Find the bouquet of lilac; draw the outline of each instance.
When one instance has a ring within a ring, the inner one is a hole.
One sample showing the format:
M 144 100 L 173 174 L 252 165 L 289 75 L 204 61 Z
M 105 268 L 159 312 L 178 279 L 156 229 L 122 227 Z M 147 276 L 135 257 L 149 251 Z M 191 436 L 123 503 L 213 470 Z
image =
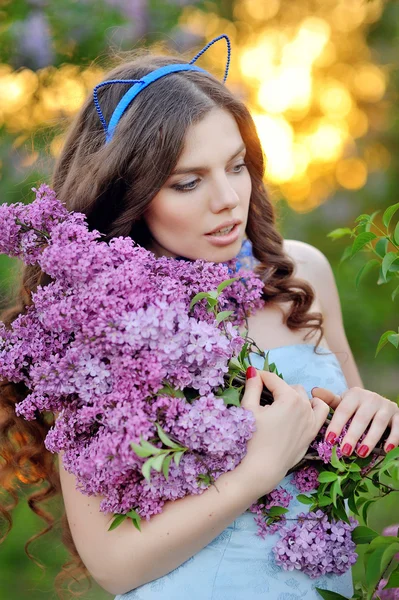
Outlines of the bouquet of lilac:
M 27 264 L 38 264 L 51 282 L 32 293 L 32 302 L 12 323 L 10 329 L 0 322 L 0 378 L 25 384 L 28 394 L 16 407 L 16 413 L 31 421 L 43 413 L 55 413 L 56 418 L 44 442 L 50 452 L 63 452 L 64 467 L 76 476 L 78 490 L 86 495 L 102 495 L 100 511 L 113 514 L 111 530 L 127 518 L 140 530 L 140 520 L 161 512 L 165 502 L 193 494 L 200 494 L 222 474 L 235 468 L 242 460 L 255 427 L 253 413 L 240 405 L 252 345 L 264 356 L 264 369 L 282 375 L 250 338 L 238 330 L 250 313 L 262 307 L 263 284 L 250 270 L 238 269 L 236 259 L 220 265 L 202 260 L 187 262 L 165 257 L 158 258 L 126 236 L 102 242 L 98 231 L 89 231 L 84 214 L 68 212 L 50 188 L 43 184 L 36 192 L 36 199 L 30 204 L 0 205 L 0 252 L 20 258 Z M 357 522 L 346 514 L 346 504 L 367 523 L 367 509 L 373 501 L 365 484 L 369 478 L 382 494 L 396 491 L 398 448 L 386 455 L 378 448 L 367 459 L 343 457 L 338 447 L 346 428 L 333 445 L 324 440 L 324 427 L 301 462 L 292 469 L 300 501 L 308 505 L 308 511 L 298 515 L 297 523 L 288 528 L 285 516 L 293 496 L 281 487 L 262 497 L 252 506 L 260 537 L 278 532 L 280 537 L 274 548 L 275 561 L 286 570 L 298 569 L 315 578 L 328 573 L 344 574 L 356 560 L 355 543 L 370 543 L 370 555 L 379 549 L 382 537 L 367 527 L 354 528 Z M 270 394 L 265 390 L 261 403 L 270 403 Z M 396 477 L 393 486 L 386 486 L 385 477 Z M 395 550 L 396 539 L 387 539 L 387 543 Z M 382 570 L 372 584 L 377 586 Z
M 98 241 L 99 231 L 89 231 L 83 213 L 69 213 L 47 186 L 41 185 L 31 205 L 0 206 L 1 229 L 0 252 L 21 258 L 27 264 L 37 263 L 52 281 L 32 294 L 32 304 L 13 323 L 8 331 L 2 323 L 0 331 L 0 376 L 14 382 L 23 382 L 31 392 L 16 407 L 16 413 L 31 421 L 43 410 L 59 414 L 44 444 L 50 452 L 62 452 L 65 468 L 76 476 L 78 488 L 85 494 L 103 496 L 100 511 L 115 513 L 114 527 L 128 515 L 138 527 L 141 517 L 149 518 L 160 512 L 165 501 L 200 493 L 225 472 L 235 468 L 246 454 L 246 445 L 254 430 L 253 413 L 238 405 L 237 389 L 224 385 L 230 360 L 238 361 L 245 341 L 237 329 L 245 315 L 263 305 L 261 298 L 262 283 L 253 273 L 240 269 L 232 279 L 235 263 L 217 264 L 201 260 L 186 262 L 164 257 L 158 258 L 129 238 L 114 238 L 109 243 Z

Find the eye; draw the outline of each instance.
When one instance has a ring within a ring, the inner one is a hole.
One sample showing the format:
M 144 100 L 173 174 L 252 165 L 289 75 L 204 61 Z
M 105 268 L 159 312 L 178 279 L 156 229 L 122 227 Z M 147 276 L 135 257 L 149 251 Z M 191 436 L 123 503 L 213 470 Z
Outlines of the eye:
M 174 189 L 178 191 L 191 191 L 195 189 L 195 187 L 189 187 L 195 184 L 199 181 L 200 181 L 198 178 L 194 180 L 185 184 L 175 184 L 171 186 Z
M 239 164 L 232 168 L 235 169 L 240 168 L 240 171 L 234 171 L 238 174 L 242 172 L 244 167 L 248 166 L 245 164 L 247 163 L 243 163 Z
M 171 186 L 173 190 L 174 189 L 180 192 L 189 192 L 195 190 L 197 186 L 195 184 L 201 180 L 198 178 L 185 184 L 175 184 Z M 242 163 L 233 167 L 233 172 L 237 174 L 240 174 L 247 165 L 245 164 L 247 163 Z M 239 169 L 239 171 L 234 171 L 234 169 Z

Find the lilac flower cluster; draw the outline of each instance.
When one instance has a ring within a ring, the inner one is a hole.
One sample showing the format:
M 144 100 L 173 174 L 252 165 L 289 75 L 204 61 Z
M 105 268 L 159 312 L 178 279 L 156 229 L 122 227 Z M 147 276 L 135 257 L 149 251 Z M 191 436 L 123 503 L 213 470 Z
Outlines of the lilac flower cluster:
M 341 451 L 340 446 L 350 426 L 352 419 L 350 418 L 344 426 L 339 436 L 331 443 L 323 439 L 327 428 L 323 427 L 320 431 L 316 439 L 312 443 L 310 447 L 316 450 L 319 456 L 325 464 L 331 463 L 332 451 L 333 447 L 336 446 L 337 459 L 341 459 L 343 455 Z M 363 432 L 355 446 L 354 450 L 357 451 L 362 444 L 362 442 L 366 436 L 367 432 Z
M 317 489 L 320 485 L 318 479 L 319 472 L 314 466 L 309 466 L 294 472 L 293 476 L 292 481 L 298 490 L 302 493 L 306 493 L 313 490 Z
M 286 570 L 291 571 L 295 569 L 301 570 L 312 578 L 316 578 L 331 572 L 340 575 L 346 572 L 357 561 L 356 547 L 351 537 L 351 533 L 358 523 L 351 516 L 349 525 L 342 521 L 329 520 L 326 514 L 319 510 L 315 512 L 301 513 L 295 526 L 290 528 L 286 527 L 281 528 L 279 532 L 281 537 L 273 549 L 276 563 Z
M 0 205 L 0 252 L 20 258 L 27 264 L 38 264 L 53 280 L 32 294 L 33 304 L 14 320 L 10 329 L 0 323 L 0 378 L 24 383 L 31 393 L 16 405 L 16 413 L 31 421 L 44 411 L 58 412 L 55 424 L 46 437 L 45 446 L 51 452 L 62 452 L 65 469 L 76 475 L 78 487 L 83 494 L 104 496 L 99 509 L 104 512 L 125 513 L 134 508 L 146 519 L 160 512 L 165 501 L 201 492 L 207 487 L 205 475 L 211 480 L 232 469 L 241 461 L 255 426 L 252 412 L 241 407 L 227 407 L 217 394 L 227 372 L 229 360 L 241 350 L 244 341 L 238 330 L 244 316 L 261 307 L 263 284 L 254 274 L 243 269 L 236 270 L 236 260 L 217 264 L 201 260 L 185 262 L 165 257 L 158 258 L 129 238 L 114 238 L 108 243 L 99 240 L 100 232 L 88 230 L 85 215 L 68 211 L 45 184 L 36 190 L 36 199 L 30 204 Z M 163 473 L 151 471 L 150 481 L 144 478 L 141 469 L 146 459 L 136 454 L 130 445 L 145 440 L 162 449 L 156 426 L 157 422 L 173 440 L 186 448 L 179 465 L 170 462 L 167 480 Z M 234 310 L 228 321 L 217 322 L 214 312 L 207 310 L 206 299 L 201 300 L 190 309 L 190 301 L 196 293 L 215 290 L 220 283 L 233 277 L 239 278 L 220 293 L 218 310 Z M 187 388 L 197 392 L 188 402 L 182 393 L 170 395 L 170 389 L 182 392 Z
M 373 597 L 376 600 L 399 600 L 399 587 L 394 588 L 390 588 L 384 589 L 384 588 L 387 583 L 388 579 L 381 579 L 377 588 L 376 592 Z
M 263 540 L 267 534 L 272 534 L 278 531 L 287 522 L 284 514 L 273 517 L 270 512 L 270 509 L 274 507 L 288 508 L 293 496 L 285 489 L 281 487 L 272 491 L 250 506 L 249 510 L 257 515 L 253 518 L 258 526 L 257 533 Z
M 399 588 L 388 588 L 384 590 L 384 588 L 387 583 L 388 579 L 381 579 L 379 583 L 375 595 L 372 597 L 377 600 L 399 600 Z M 391 536 L 396 537 L 399 532 L 399 524 L 394 524 L 387 527 L 383 529 L 382 535 L 387 536 Z M 399 552 L 394 557 L 395 561 L 399 561 Z

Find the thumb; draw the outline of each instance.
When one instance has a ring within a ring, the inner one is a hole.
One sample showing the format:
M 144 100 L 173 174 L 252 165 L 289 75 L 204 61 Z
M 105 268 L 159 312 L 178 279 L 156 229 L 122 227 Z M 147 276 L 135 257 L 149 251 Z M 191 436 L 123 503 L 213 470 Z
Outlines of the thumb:
M 263 387 L 263 383 L 258 371 L 254 366 L 249 366 L 246 371 L 246 379 L 245 390 L 243 396 L 241 400 L 241 406 L 249 410 L 253 411 L 260 407 L 260 398 Z
M 316 397 L 320 399 L 324 402 L 329 406 L 335 410 L 340 403 L 342 399 L 342 397 L 327 389 L 319 387 L 314 387 L 311 391 L 312 397 L 314 398 Z

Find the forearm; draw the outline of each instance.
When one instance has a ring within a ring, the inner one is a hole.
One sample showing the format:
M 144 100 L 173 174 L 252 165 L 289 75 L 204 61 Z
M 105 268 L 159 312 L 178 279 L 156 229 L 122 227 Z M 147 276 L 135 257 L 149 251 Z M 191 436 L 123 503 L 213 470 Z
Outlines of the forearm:
M 141 532 L 137 531 L 131 523 L 126 521 L 110 534 L 116 535 L 112 543 L 116 549 L 112 562 L 113 566 L 106 579 L 98 582 L 109 592 L 115 594 L 125 593 L 130 590 L 162 576 L 176 568 L 208 544 L 263 494 L 275 488 L 282 477 L 265 464 L 265 469 L 270 471 L 270 485 L 261 492 L 247 475 L 245 459 L 235 470 L 224 474 L 217 479 L 216 486 L 212 486 L 200 495 L 188 496 L 173 502 L 166 503 L 162 513 L 153 517 L 148 521 L 142 522 Z

